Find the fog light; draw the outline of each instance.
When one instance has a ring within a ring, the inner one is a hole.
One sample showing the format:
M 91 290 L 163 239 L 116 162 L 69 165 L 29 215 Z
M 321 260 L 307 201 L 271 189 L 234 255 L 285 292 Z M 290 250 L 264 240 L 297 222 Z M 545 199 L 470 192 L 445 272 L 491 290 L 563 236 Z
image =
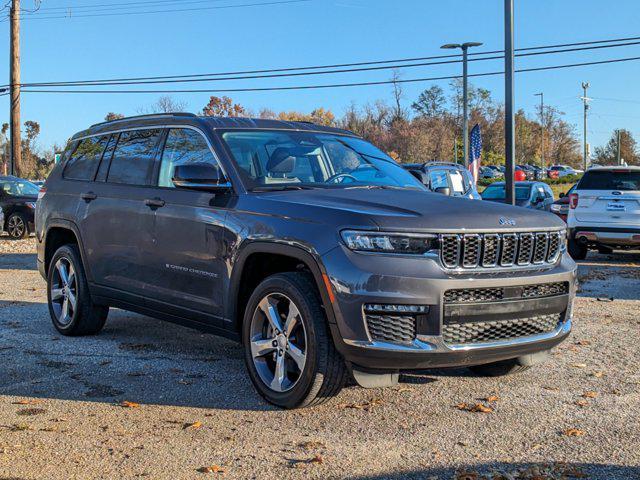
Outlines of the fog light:
M 422 314 L 429 312 L 429 306 L 421 305 L 404 305 L 382 304 L 364 304 L 365 311 L 379 313 Z

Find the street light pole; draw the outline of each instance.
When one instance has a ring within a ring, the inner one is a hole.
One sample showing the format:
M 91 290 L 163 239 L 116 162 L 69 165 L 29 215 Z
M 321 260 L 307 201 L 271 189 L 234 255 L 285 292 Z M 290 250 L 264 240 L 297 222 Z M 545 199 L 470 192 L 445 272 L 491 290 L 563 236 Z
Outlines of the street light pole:
M 459 48 L 462 50 L 463 62 L 463 153 L 464 165 L 467 170 L 469 166 L 468 149 L 469 136 L 468 113 L 468 49 L 471 47 L 481 46 L 483 44 L 479 42 L 468 42 L 460 44 L 445 44 L 440 47 L 444 49 L 455 49 Z
M 505 188 L 505 203 L 515 205 L 514 165 L 515 153 L 515 128 L 514 103 L 514 0 L 504 0 L 505 51 Z
M 541 129 L 541 167 L 544 171 L 545 167 L 544 148 L 544 137 L 545 133 L 544 116 L 544 92 L 533 94 L 540 97 L 540 107 Z
M 586 173 L 587 167 L 587 163 L 589 154 L 588 150 L 589 150 L 587 138 L 587 122 L 589 106 L 589 101 L 590 99 L 587 95 L 587 91 L 590 86 L 589 82 L 582 82 L 583 94 L 583 98 L 582 96 L 584 110 L 583 111 L 583 169 Z

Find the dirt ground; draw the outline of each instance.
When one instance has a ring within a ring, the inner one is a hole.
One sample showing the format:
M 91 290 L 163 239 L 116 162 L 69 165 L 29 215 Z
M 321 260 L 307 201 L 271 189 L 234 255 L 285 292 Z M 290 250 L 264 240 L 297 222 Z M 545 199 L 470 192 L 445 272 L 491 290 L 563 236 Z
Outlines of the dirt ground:
M 284 411 L 273 408 L 256 395 L 245 372 L 241 347 L 233 342 L 114 309 L 103 332 L 96 337 L 66 338 L 55 333 L 47 311 L 45 284 L 35 269 L 34 241 L 12 242 L 2 237 L 0 241 L 0 479 L 108 479 L 287 478 L 424 479 L 537 478 L 640 479 L 640 370 L 640 254 L 591 255 L 580 265 L 581 289 L 575 305 L 574 333 L 555 351 L 550 361 L 521 375 L 496 379 L 478 378 L 465 369 L 431 371 L 403 376 L 397 388 L 369 390 L 349 386 L 331 403 L 314 409 Z M 514 475 L 501 477 L 489 476 L 491 471 Z M 483 408 L 462 409 L 460 403 Z

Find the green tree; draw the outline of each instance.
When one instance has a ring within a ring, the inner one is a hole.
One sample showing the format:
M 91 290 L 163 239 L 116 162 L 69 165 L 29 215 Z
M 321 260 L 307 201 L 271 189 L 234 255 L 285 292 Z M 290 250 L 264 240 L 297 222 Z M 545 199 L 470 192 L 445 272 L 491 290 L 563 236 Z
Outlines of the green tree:
M 628 165 L 640 165 L 640 156 L 638 152 L 638 148 L 637 143 L 630 131 L 625 129 L 619 129 L 620 135 L 620 158 L 625 161 Z M 595 148 L 596 163 L 603 165 L 616 165 L 618 149 L 618 132 L 616 129 L 608 142 L 604 146 Z

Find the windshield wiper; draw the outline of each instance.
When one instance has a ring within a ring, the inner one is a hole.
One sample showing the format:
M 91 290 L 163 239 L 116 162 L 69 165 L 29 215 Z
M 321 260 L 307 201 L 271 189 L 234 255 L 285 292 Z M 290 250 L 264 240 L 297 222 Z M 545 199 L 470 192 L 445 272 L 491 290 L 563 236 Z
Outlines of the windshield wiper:
M 289 184 L 287 185 L 267 185 L 255 187 L 250 190 L 252 192 L 262 192 L 277 191 L 300 190 L 308 190 L 318 188 L 306 185 L 293 185 Z

